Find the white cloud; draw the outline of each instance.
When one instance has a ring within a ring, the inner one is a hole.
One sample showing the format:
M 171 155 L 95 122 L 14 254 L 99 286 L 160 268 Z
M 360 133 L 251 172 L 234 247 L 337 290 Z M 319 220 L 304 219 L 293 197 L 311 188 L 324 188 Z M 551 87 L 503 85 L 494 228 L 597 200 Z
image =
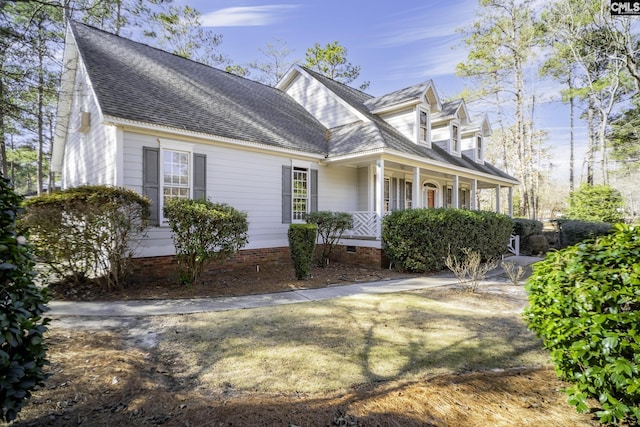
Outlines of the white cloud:
M 457 29 L 467 27 L 475 20 L 475 0 L 460 0 L 452 2 L 448 0 L 432 2 L 424 6 L 404 11 L 396 17 L 391 17 L 385 24 L 385 28 L 382 32 L 378 42 L 381 47 L 395 47 L 422 41 L 430 42 L 434 39 L 455 37 L 460 38 Z
M 273 24 L 283 19 L 282 14 L 299 6 L 295 5 L 289 5 L 277 4 L 272 5 L 241 7 L 235 7 L 227 8 L 204 14 L 203 17 L 203 26 L 222 27 L 247 26 L 264 26 Z

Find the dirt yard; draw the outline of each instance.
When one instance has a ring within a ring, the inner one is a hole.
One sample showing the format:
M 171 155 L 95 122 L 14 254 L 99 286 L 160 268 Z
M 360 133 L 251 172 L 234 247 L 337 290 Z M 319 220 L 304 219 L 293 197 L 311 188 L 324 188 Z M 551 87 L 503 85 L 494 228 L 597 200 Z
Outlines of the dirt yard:
M 147 325 L 167 335 L 171 326 L 185 320 L 182 316 L 162 316 L 162 319 L 128 318 L 124 323 L 111 327 L 106 323 L 87 322 L 81 318 L 64 324 L 54 321 L 48 333 L 50 376 L 44 388 L 35 392 L 29 404 L 20 415 L 14 426 L 123 425 L 210 426 L 383 426 L 598 426 L 590 414 L 577 414 L 561 391 L 564 386 L 548 365 L 461 371 L 409 379 L 401 378 L 350 385 L 338 391 L 314 393 L 293 391 L 289 393 L 239 390 L 224 382 L 207 388 L 196 375 L 182 375 L 165 337 L 163 350 L 156 343 L 130 339 L 133 331 Z M 281 271 L 247 272 L 243 274 L 222 274 L 215 282 L 189 289 L 171 287 L 131 288 L 110 294 L 85 289 L 66 298 L 102 300 L 144 298 L 178 298 L 200 296 L 224 296 L 326 286 L 411 276 L 403 273 L 334 266 L 328 269 L 315 269 L 312 279 L 301 282 L 294 279 L 291 272 Z M 424 297 L 467 309 L 512 313 L 515 319 L 527 302 L 522 286 L 512 286 L 503 278 L 484 282 L 476 294 L 463 293 L 456 286 L 421 291 Z M 59 288 L 54 293 L 60 299 L 69 289 Z

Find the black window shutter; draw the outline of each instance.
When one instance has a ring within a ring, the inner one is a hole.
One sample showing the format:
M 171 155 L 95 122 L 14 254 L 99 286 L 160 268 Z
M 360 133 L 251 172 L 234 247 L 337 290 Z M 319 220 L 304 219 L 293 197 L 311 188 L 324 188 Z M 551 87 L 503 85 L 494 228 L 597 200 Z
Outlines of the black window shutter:
M 159 183 L 160 179 L 159 174 L 159 148 L 149 147 L 143 147 L 143 195 L 151 200 L 149 223 L 151 225 L 159 225 L 159 206 L 160 188 Z
M 399 182 L 399 188 L 398 192 L 399 196 L 399 210 L 403 210 L 405 209 L 406 201 L 406 183 L 404 179 L 400 179 Z
M 282 223 L 284 224 L 292 222 L 292 170 L 291 166 L 282 165 Z
M 310 212 L 318 212 L 318 169 L 310 169 L 310 187 L 311 191 L 310 198 Z
M 206 199 L 206 155 L 202 154 L 197 154 L 193 153 L 193 199 Z

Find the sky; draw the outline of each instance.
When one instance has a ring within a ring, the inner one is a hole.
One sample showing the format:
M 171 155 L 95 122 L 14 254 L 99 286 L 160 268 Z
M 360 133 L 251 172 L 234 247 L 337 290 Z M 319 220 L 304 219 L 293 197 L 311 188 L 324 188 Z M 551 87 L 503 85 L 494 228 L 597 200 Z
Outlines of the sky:
M 435 84 L 441 98 L 454 97 L 472 82 L 455 75 L 455 66 L 466 58 L 467 52 L 460 29 L 471 25 L 477 14 L 477 0 L 404 0 L 382 1 L 340 0 L 263 0 L 231 1 L 180 0 L 177 4 L 186 4 L 199 10 L 203 15 L 203 24 L 215 33 L 224 36 L 219 50 L 230 57 L 234 64 L 245 65 L 252 61 L 266 59 L 259 50 L 279 39 L 285 41 L 287 47 L 293 51 L 289 59 L 303 60 L 307 49 L 317 43 L 323 46 L 333 41 L 348 49 L 348 61 L 361 67 L 360 78 L 351 84 L 356 88 L 364 81 L 370 81 L 367 93 L 378 96 L 431 79 Z M 568 187 L 569 143 L 569 120 L 568 107 L 557 101 L 560 86 L 552 82 L 541 80 L 536 77 L 530 91 L 535 92 L 538 103 L 535 115 L 538 128 L 548 131 L 547 145 L 551 148 L 552 172 L 555 180 Z M 576 182 L 580 180 L 584 150 L 576 149 Z M 577 124 L 576 145 L 586 145 L 584 128 Z M 485 113 L 471 106 L 471 114 Z

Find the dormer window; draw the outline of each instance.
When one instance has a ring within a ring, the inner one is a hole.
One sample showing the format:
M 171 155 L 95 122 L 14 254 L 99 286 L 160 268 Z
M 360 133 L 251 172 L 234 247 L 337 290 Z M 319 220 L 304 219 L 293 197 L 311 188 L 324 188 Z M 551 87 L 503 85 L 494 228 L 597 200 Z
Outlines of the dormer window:
M 459 127 L 453 123 L 452 128 L 452 152 L 455 153 L 459 153 L 460 151 L 460 140 Z
M 427 111 L 421 110 L 419 112 L 419 123 L 420 121 L 419 138 L 420 142 L 429 144 L 429 115 Z
M 476 160 L 481 161 L 479 160 L 483 160 L 483 143 L 482 136 L 477 136 L 476 153 Z

